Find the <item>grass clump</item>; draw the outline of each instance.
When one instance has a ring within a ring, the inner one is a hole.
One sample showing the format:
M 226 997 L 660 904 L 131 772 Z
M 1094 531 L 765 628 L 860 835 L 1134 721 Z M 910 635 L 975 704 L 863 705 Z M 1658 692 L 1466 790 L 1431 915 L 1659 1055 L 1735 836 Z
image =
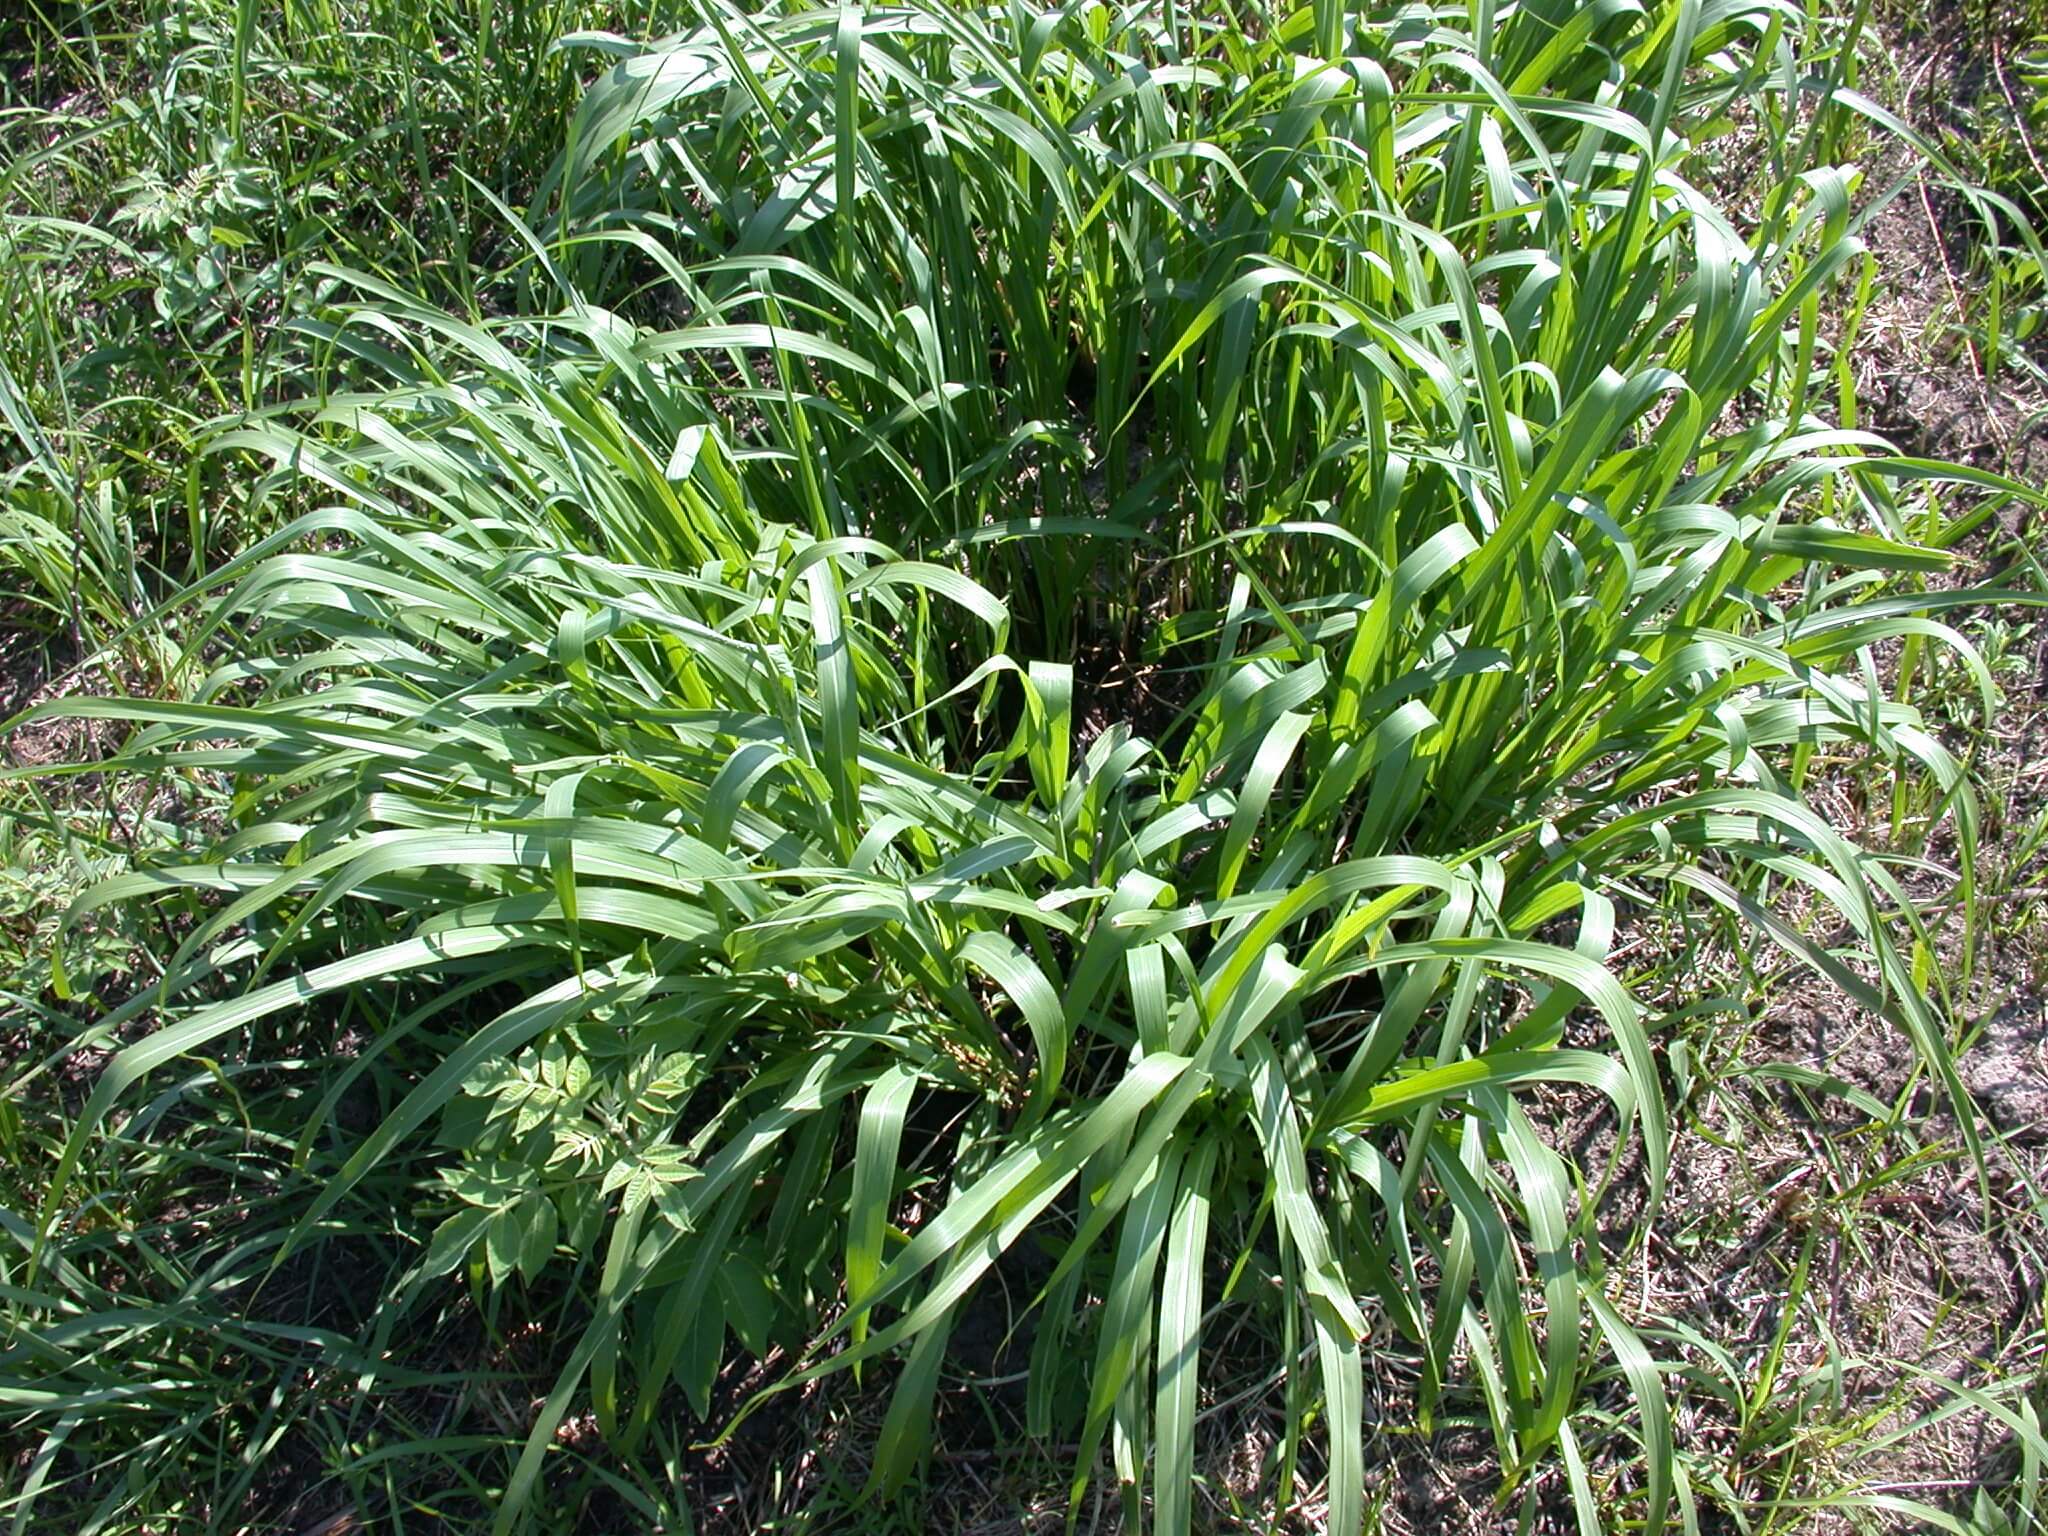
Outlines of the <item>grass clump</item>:
M 159 661 L 127 628 L 172 592 L 265 531 L 237 521 L 234 489 L 206 477 L 195 447 L 211 418 L 302 397 L 315 367 L 291 327 L 330 300 L 314 265 L 342 259 L 443 303 L 489 295 L 501 253 L 471 248 L 495 196 L 522 200 L 552 155 L 580 88 L 551 47 L 563 30 L 617 20 L 605 5 L 510 4 L 478 18 L 464 8 L 369 0 L 271 6 L 222 0 L 175 6 L 39 5 L 30 0 L 0 24 L 0 296 L 10 321 L 0 332 L 0 442 L 7 443 L 0 562 L 59 670 L 124 635 L 129 668 L 149 674 Z
M 503 258 L 489 283 L 440 293 L 340 254 L 297 275 L 316 297 L 286 328 L 324 386 L 207 423 L 202 448 L 258 537 L 185 590 L 173 697 L 71 699 L 37 714 L 133 726 L 109 771 L 202 810 L 204 833 L 81 896 L 71 919 L 142 903 L 161 925 L 152 983 L 99 1010 L 81 1040 L 119 1046 L 34 1157 L 38 1186 L 10 1223 L 16 1372 L 49 1469 L 120 1444 L 123 1421 L 85 1410 L 117 1363 L 50 1343 L 115 1325 L 108 1247 L 88 1215 L 103 1149 L 201 1133 L 238 1076 L 288 1078 L 293 1130 L 255 1150 L 279 1192 L 233 1283 L 277 1287 L 294 1255 L 376 1252 L 390 1277 L 350 1371 L 405 1376 L 404 1325 L 466 1278 L 491 1315 L 550 1318 L 552 1392 L 464 1477 L 498 1529 L 547 1512 L 565 1424 L 591 1414 L 605 1483 L 644 1520 L 672 1520 L 678 1396 L 703 1420 L 729 1354 L 781 1363 L 723 1434 L 776 1395 L 845 1371 L 887 1395 L 868 1488 L 894 1493 L 919 1466 L 950 1334 L 998 1277 L 1027 1274 L 1033 1333 L 1022 1432 L 1073 1447 L 1073 1510 L 1107 1458 L 1133 1518 L 1190 1529 L 1204 1368 L 1222 1331 L 1255 1339 L 1284 1409 L 1278 1501 L 1314 1480 L 1332 1530 L 1360 1529 L 1378 1499 L 1362 1453 L 1368 1357 L 1402 1359 L 1424 1424 L 1468 1416 L 1487 1435 L 1506 1501 L 1554 1467 L 1583 1529 L 1656 1528 L 1693 1501 L 1668 1399 L 1692 1372 L 1630 1285 L 1684 1099 L 1668 1049 L 1710 997 L 1656 1007 L 1684 953 L 1617 975 L 1630 924 L 1701 925 L 1777 947 L 1894 1029 L 1978 1148 L 1938 972 L 1976 941 L 1974 798 L 1963 766 L 1878 662 L 1940 650 L 1990 710 L 1991 676 L 1947 615 L 2021 594 L 1929 588 L 1996 504 L 2040 500 L 2016 481 L 1904 457 L 1838 419 L 1850 375 L 1829 340 L 1864 293 L 1846 78 L 1860 23 L 1747 0 L 1214 17 L 1163 7 L 680 7 L 650 41 L 586 32 L 561 43 L 595 74 L 524 210 L 485 192 Z M 1802 793 L 1816 753 L 1868 760 L 1891 798 L 1886 848 L 1850 841 Z M 1784 167 L 1759 208 L 1729 211 L 1685 174 L 1739 116 L 1768 131 Z M 1545 1106 L 1581 1090 L 1604 1105 L 1607 1151 L 1560 1151 Z M 1944 481 L 1984 493 L 1961 517 L 1919 494 Z M 1596 1487 L 1589 1448 L 1637 1445 Z

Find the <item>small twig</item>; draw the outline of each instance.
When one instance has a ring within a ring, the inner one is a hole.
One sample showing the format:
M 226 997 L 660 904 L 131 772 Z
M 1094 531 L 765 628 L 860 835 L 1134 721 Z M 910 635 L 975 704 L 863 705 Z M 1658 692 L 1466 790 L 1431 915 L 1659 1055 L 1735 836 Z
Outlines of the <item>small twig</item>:
M 944 1458 L 947 1462 L 984 1463 L 1020 1460 L 1038 1453 L 1034 1448 L 1026 1446 L 985 1448 L 946 1448 Z M 1062 1458 L 1077 1455 L 1080 1448 L 1079 1443 L 1044 1447 L 1043 1454 L 1051 1457 Z
M 1902 117 L 1909 115 L 1912 102 L 1933 66 L 1940 56 L 1938 52 L 1930 51 L 1919 70 L 1907 87 L 1902 100 L 1900 109 Z
M 1916 169 L 1915 181 L 1923 211 L 1977 381 L 1978 391 L 1988 424 L 2003 454 L 2010 459 L 2011 440 L 1998 420 L 1988 388 L 1988 378 L 1978 349 L 1967 328 L 1967 313 L 1934 209 L 1924 173 Z M 1919 91 L 1937 55 L 1931 53 L 1909 86 L 1901 105 L 1901 116 L 1909 115 L 1912 101 Z M 2001 88 L 2010 104 L 2012 99 L 2000 66 L 1998 72 Z M 2022 132 L 2022 139 L 2031 160 L 2035 153 Z M 1998 66 L 1997 41 L 1993 39 L 1994 65 Z
M 1967 313 L 1932 203 L 1925 175 L 1916 172 L 1915 178 L 1923 210 L 1957 318 L 1957 324 L 1970 359 L 1986 421 L 2002 452 L 2010 458 L 2010 441 L 1998 418 L 1988 387 L 1988 376 L 1975 340 L 1968 328 Z
M 1994 30 L 1991 40 L 1994 74 L 2006 102 L 2013 114 L 2015 129 L 2023 149 L 2044 185 L 2048 185 L 2048 168 L 2037 153 L 2025 126 L 2026 115 L 2020 106 L 2007 80 L 2003 66 L 2001 41 Z

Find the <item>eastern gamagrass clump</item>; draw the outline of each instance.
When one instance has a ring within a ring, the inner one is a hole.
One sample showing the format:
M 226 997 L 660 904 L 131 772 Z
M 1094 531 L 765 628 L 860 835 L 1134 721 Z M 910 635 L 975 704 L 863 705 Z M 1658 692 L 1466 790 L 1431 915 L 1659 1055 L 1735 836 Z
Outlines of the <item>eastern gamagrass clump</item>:
M 588 1399 L 618 1455 L 640 1448 L 672 1378 L 701 1409 L 724 1351 L 797 1345 L 793 1382 L 887 1358 L 899 1362 L 875 1471 L 889 1485 L 916 1465 L 952 1320 L 1008 1249 L 1049 1247 L 1029 1395 L 1031 1428 L 1079 1443 L 1076 1498 L 1102 1447 L 1161 1530 L 1188 1529 L 1204 1316 L 1252 1308 L 1312 1349 L 1333 1531 L 1363 1520 L 1361 1352 L 1379 1329 L 1418 1362 L 1422 1410 L 1475 1388 L 1510 1483 L 1556 1452 L 1584 1488 L 1573 1422 L 1590 1371 L 1620 1368 L 1649 1471 L 1621 1503 L 1654 1530 L 1673 1492 L 1668 1388 L 1594 1235 L 1609 1168 L 1568 1164 L 1525 1106 L 1545 1083 L 1597 1089 L 1654 1200 L 1665 1171 L 1668 1090 L 1658 1026 L 1606 964 L 1625 909 L 1690 908 L 1791 950 L 1891 1022 L 1954 1091 L 1943 1021 L 1913 969 L 1926 929 L 1893 868 L 1841 837 L 1799 797 L 1798 760 L 1817 743 L 1857 743 L 1897 767 L 1918 823 L 1951 818 L 1967 866 L 1973 813 L 1962 769 L 1865 662 L 1886 641 L 1969 649 L 1939 615 L 1980 595 L 1922 589 L 1964 527 L 1926 516 L 1911 490 L 1943 476 L 2016 497 L 2021 486 L 1903 458 L 1836 420 L 1822 308 L 1860 261 L 1834 101 L 1785 102 L 1772 50 L 1813 46 L 1825 99 L 1830 42 L 1764 0 L 1542 3 L 1370 20 L 1327 5 L 1242 29 L 1176 9 L 712 8 L 660 47 L 584 38 L 604 66 L 529 223 L 522 313 L 458 319 L 356 273 L 319 339 L 383 369 L 388 386 L 222 427 L 210 445 L 319 505 L 208 581 L 212 668 L 187 704 L 78 702 L 69 711 L 136 721 L 127 767 L 235 777 L 239 821 L 211 860 L 136 872 L 89 900 L 209 901 L 144 1010 L 167 1018 L 101 1076 L 72 1149 L 144 1073 L 264 1017 L 336 992 L 377 991 L 396 1034 L 449 1040 L 300 1226 L 401 1147 L 444 1148 L 419 1194 L 417 1283 L 474 1262 L 498 1285 L 585 1257 L 588 1315 L 502 1509 L 510 1525 L 563 1417 Z M 1743 224 L 1690 182 L 1689 157 L 1734 103 L 1783 118 L 1800 159 Z M 1101 684 L 1105 646 L 1167 702 L 1129 720 Z M 1823 940 L 1779 912 L 1787 888 L 1826 908 L 1846 936 Z

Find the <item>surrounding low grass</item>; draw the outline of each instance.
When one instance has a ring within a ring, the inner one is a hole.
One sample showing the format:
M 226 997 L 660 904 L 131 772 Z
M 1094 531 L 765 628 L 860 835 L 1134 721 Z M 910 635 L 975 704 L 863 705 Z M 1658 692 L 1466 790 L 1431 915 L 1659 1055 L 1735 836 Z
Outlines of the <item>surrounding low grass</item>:
M 1893 105 L 1923 133 L 1912 145 L 1916 159 L 1941 166 L 1948 174 L 1922 172 L 1915 195 L 1901 206 L 1920 244 L 1933 250 L 1940 292 L 1922 299 L 1920 348 L 1935 355 L 1961 356 L 1979 397 L 1977 416 L 1996 417 L 1991 434 L 2008 466 L 2027 461 L 2043 428 L 2041 352 L 2048 272 L 2035 232 L 2045 214 L 2044 129 L 2048 129 L 2048 9 L 2034 0 L 2016 0 L 1932 9 L 1876 0 L 1873 16 L 1899 44 L 1887 61 Z M 1997 214 L 1975 199 L 1996 199 Z
M 1024 1514 L 1159 1528 L 1399 1528 L 1398 1437 L 1461 1462 L 1504 1528 L 1784 1530 L 1890 1520 L 1974 1532 L 2033 1530 L 2042 1456 L 2026 1324 L 1947 1377 L 1812 1330 L 1819 1266 L 1882 1275 L 1889 1193 L 1928 1171 L 2028 1232 L 2033 1177 L 1967 1078 L 1987 972 L 2017 950 L 2035 857 L 1988 743 L 2032 604 L 2024 532 L 2044 495 L 2018 478 L 1899 454 L 1860 417 L 1853 342 L 1879 283 L 1861 235 L 1906 185 L 1866 178 L 1856 157 L 1905 127 L 1867 93 L 1869 7 L 1698 0 L 1271 12 L 1134 7 L 252 4 L 39 14 L 12 32 L 8 232 L 6 575 L 45 695 L 13 731 L 9 991 L 0 1364 L 13 1529 L 665 1529 L 944 1523 L 917 1493 L 964 1451 L 1050 1466 Z M 1997 1431 L 1967 1498 L 1858 1468 L 1963 1416 Z M 1889 1080 L 1781 1056 L 1770 1010 L 1792 1000 L 1879 1032 Z M 1714 1249 L 1774 1299 L 1740 1328 L 1669 1279 Z M 751 1494 L 724 1468 L 796 1424 L 805 1498 Z M 1809 1176 L 1766 1273 L 1733 1240 L 1731 1198 L 1774 1199 Z M 1247 1402 L 1269 1427 L 1244 1492 L 1217 1470 L 1210 1429 Z M 1809 1174 L 1751 1164 L 1797 1102 Z M 1718 162 L 1760 144 L 1750 184 Z M 1957 193 L 1994 222 L 2015 200 Z

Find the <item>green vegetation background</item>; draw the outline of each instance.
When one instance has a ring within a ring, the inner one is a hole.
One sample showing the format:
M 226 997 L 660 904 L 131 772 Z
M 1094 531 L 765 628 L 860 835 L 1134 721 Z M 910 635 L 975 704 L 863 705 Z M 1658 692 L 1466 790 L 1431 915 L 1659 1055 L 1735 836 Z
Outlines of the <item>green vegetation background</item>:
M 2041 1296 L 2038 682 L 2044 18 L 2020 5 L 1935 14 L 1825 0 L 1195 8 L 137 1 L 14 9 L 0 23 L 0 594 L 11 765 L 0 788 L 6 1094 L 0 1097 L 0 1517 L 16 1531 L 1244 1528 L 2032 1531 L 2039 1517 Z

